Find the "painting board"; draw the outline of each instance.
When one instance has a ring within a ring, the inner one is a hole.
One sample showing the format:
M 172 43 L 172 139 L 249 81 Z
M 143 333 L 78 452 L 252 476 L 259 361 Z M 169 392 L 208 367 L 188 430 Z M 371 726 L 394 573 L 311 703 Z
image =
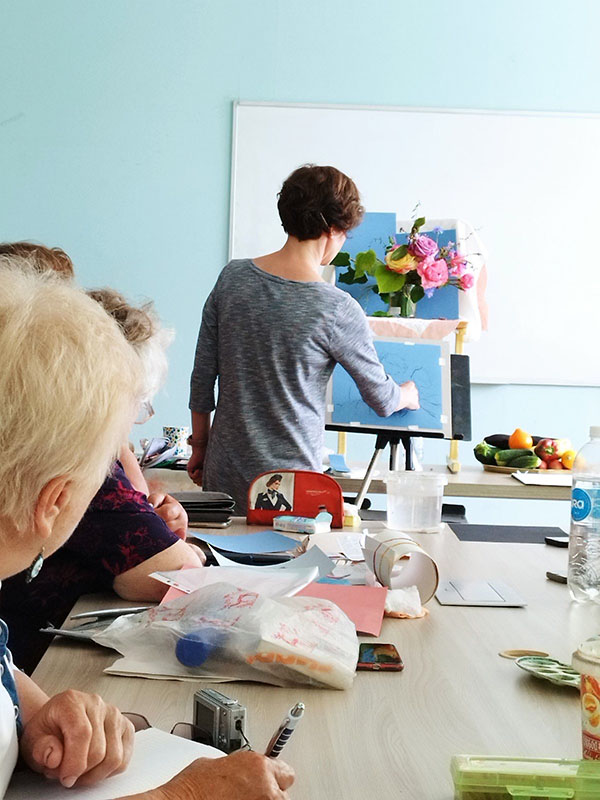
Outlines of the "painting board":
M 362 400 L 358 388 L 349 374 L 338 364 L 335 368 L 328 386 L 327 411 L 326 422 L 329 429 L 372 432 L 397 431 L 442 438 L 452 438 L 451 377 L 449 343 L 442 341 L 374 337 L 375 349 L 387 373 L 399 383 L 412 379 L 419 389 L 421 408 L 416 411 L 402 410 L 387 417 L 380 417 Z

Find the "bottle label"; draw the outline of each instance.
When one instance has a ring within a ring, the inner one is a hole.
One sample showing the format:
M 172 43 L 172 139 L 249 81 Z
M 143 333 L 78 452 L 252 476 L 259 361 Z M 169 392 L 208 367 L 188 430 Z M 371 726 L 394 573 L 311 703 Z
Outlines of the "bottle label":
M 571 513 L 572 519 L 576 522 L 580 522 L 586 519 L 590 514 L 592 507 L 592 502 L 589 494 L 584 490 L 578 487 L 573 489 L 572 494 L 572 506 Z
M 600 760 L 600 685 L 597 679 L 592 676 L 583 674 L 581 678 L 581 691 L 582 733 L 583 759 Z

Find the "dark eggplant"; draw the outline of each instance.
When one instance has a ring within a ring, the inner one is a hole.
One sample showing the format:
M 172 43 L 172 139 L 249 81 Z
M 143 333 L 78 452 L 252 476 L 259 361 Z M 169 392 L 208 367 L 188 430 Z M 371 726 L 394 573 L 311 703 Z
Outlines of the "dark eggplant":
M 493 434 L 484 438 L 485 442 L 493 447 L 503 450 L 509 449 L 508 438 L 509 440 L 509 435 L 505 434 Z

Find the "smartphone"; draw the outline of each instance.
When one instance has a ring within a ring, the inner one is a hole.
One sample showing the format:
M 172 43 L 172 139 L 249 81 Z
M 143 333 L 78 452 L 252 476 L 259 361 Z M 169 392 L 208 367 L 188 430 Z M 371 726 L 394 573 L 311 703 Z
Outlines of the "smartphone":
M 359 648 L 359 656 L 357 666 L 357 670 L 392 671 L 401 671 L 404 666 L 401 658 L 396 648 L 393 644 L 374 642 L 375 643 L 363 642 Z

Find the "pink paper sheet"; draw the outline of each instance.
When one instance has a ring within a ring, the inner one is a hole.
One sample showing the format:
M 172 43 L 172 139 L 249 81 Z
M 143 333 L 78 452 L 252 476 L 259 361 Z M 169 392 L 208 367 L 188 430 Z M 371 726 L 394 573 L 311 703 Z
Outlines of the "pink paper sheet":
M 371 635 L 378 636 L 381 630 L 387 592 L 387 587 L 337 585 L 326 583 L 312 583 L 304 589 L 299 592 L 297 596 L 303 596 L 314 597 L 332 601 L 354 622 L 357 632 Z

